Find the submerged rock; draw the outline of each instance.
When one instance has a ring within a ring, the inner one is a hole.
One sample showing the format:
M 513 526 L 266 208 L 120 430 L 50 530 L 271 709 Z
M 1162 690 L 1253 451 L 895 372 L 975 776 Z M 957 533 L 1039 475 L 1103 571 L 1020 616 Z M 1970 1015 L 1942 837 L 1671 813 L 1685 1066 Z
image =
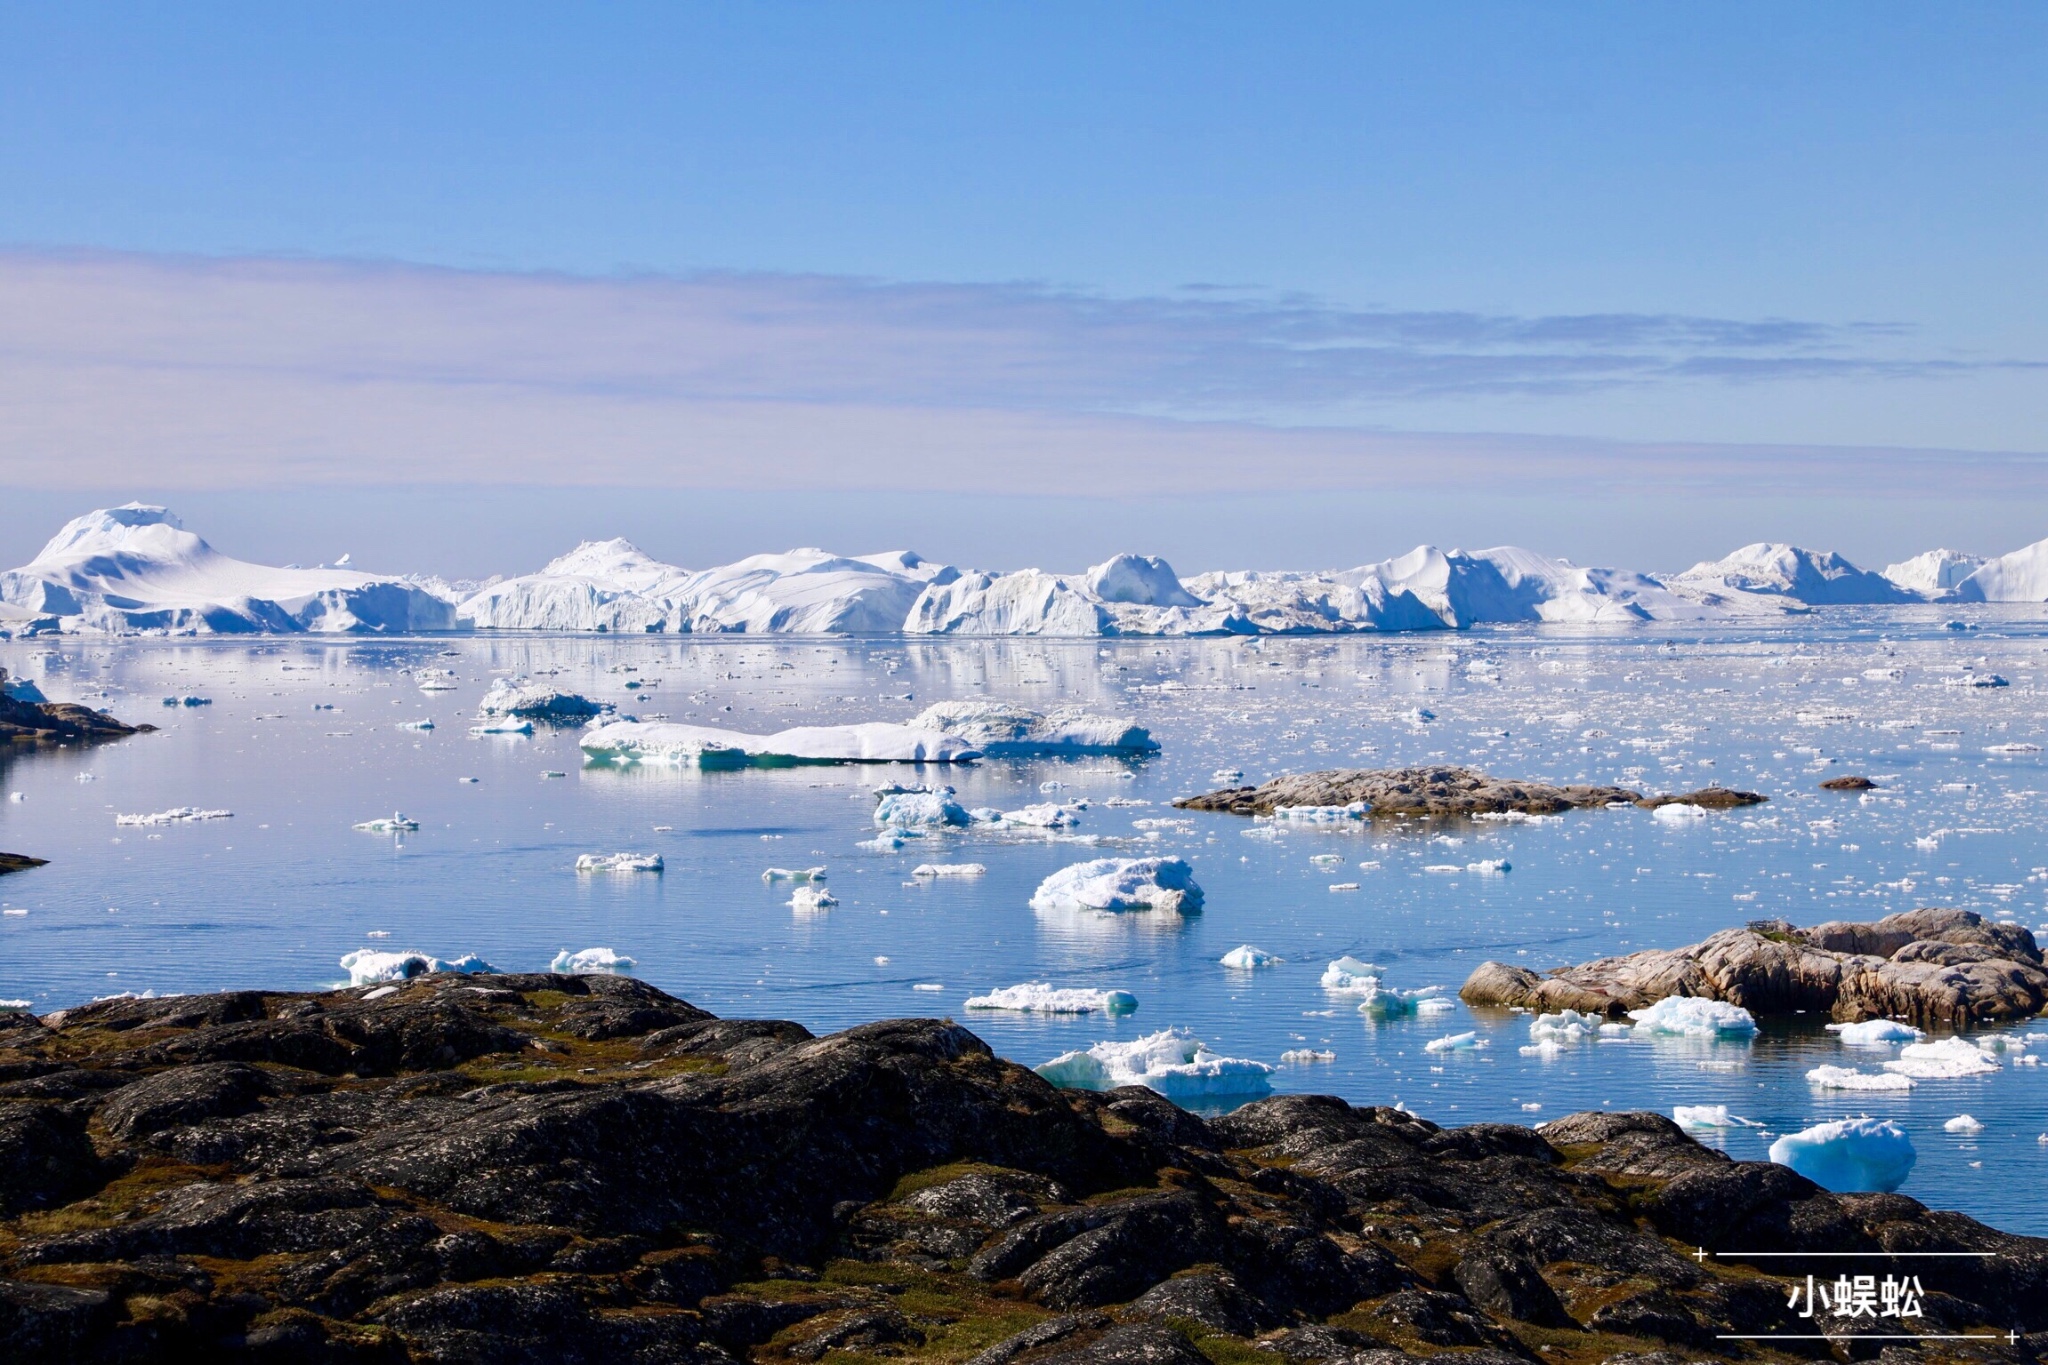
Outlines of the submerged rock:
M 1625 788 L 1582 785 L 1556 786 L 1540 782 L 1505 780 L 1460 767 L 1420 767 L 1382 770 L 1331 770 L 1273 778 L 1262 785 L 1236 787 L 1175 800 L 1176 808 L 1265 816 L 1282 807 L 1336 808 L 1356 805 L 1367 816 L 1464 816 L 1513 812 L 1538 815 L 1559 813 L 1569 809 L 1643 800 L 1642 793 Z
M 0 1357 L 11 1362 L 298 1361 L 780 1362 L 903 1356 L 986 1365 L 1203 1365 L 1269 1347 L 1278 1365 L 1335 1360 L 1387 1365 L 1432 1358 L 1474 1365 L 1614 1356 L 1644 1360 L 1748 1358 L 1724 1334 L 1792 1331 L 1784 1260 L 1694 1262 L 1694 1246 L 1776 1253 L 1972 1251 L 1991 1258 L 1912 1261 L 1946 1332 L 1979 1334 L 1972 1360 L 2034 1360 L 2029 1334 L 2048 1330 L 2048 1241 L 2006 1235 L 1897 1195 L 1834 1195 L 1784 1166 L 1729 1161 L 1654 1113 L 1580 1113 L 1536 1131 L 1497 1123 L 1447 1130 L 1404 1111 L 1300 1094 L 1264 1099 L 1206 1122 L 1148 1090 L 1060 1091 L 946 1020 L 885 1020 L 821 1038 L 790 1022 L 720 1020 L 627 976 L 431 974 L 370 989 L 107 1000 L 40 1018 L 0 1015 Z
M 1918 1025 L 1959 1027 L 2034 1016 L 2048 1008 L 2048 968 L 2031 932 L 2017 925 L 1988 922 L 1974 912 L 1942 907 L 1898 913 L 1872 923 L 1836 921 L 1802 929 L 1781 920 L 1758 921 L 1674 950 L 1647 950 L 1538 974 L 1526 968 L 1490 961 L 1476 968 L 1459 993 L 1470 1005 L 1523 1007 L 1549 1012 L 1568 1009 L 1616 1017 L 1677 995 L 1723 1001 L 1758 1014 L 1816 1013 L 1844 1022 L 1892 1018 Z

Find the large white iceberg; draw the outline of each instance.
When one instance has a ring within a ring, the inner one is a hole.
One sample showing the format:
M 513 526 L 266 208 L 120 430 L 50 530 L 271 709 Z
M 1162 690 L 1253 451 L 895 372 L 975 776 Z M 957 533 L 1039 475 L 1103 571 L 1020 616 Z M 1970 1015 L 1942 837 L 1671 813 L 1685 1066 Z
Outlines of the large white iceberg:
M 1104 1091 L 1127 1085 L 1144 1086 L 1176 1100 L 1253 1097 L 1270 1093 L 1271 1064 L 1223 1056 L 1194 1038 L 1187 1029 L 1169 1029 L 1128 1042 L 1101 1042 L 1086 1050 L 1065 1053 L 1033 1069 L 1041 1076 L 1060 1088 Z
M 1091 714 L 1079 708 L 1062 708 L 1046 713 L 1011 704 L 976 699 L 938 702 L 913 719 L 911 725 L 957 736 L 992 757 L 1096 753 L 1155 753 L 1160 747 L 1145 728 L 1126 718 Z
M 1892 1192 L 1905 1182 L 1917 1157 L 1907 1132 L 1892 1121 L 1862 1117 L 1822 1123 L 1799 1132 L 1777 1138 L 1769 1149 L 1769 1160 L 1788 1167 L 1827 1189 L 1839 1192 Z
M 1942 548 L 1922 553 L 1902 562 L 1889 565 L 1884 571 L 1884 576 L 1899 587 L 1930 599 L 1945 597 L 1987 562 L 1985 557 Z
M 495 973 L 496 969 L 473 954 L 447 961 L 417 952 L 397 952 L 359 948 L 343 956 L 338 964 L 349 973 L 351 986 L 406 980 L 434 972 L 477 973 Z
M 1986 560 L 1956 586 L 1953 593 L 1954 600 L 1984 602 L 2048 602 L 2048 540 L 2042 540 L 2007 554 Z
M 64 526 L 28 565 L 0 574 L 0 602 L 35 617 L 53 619 L 62 629 L 99 632 L 238 633 L 261 632 L 396 633 L 447 631 L 458 627 L 452 604 L 413 582 L 346 569 L 273 568 L 231 558 L 215 550 L 164 507 L 131 503 L 85 514 Z
M 1899 603 L 1920 600 L 1918 594 L 1903 588 L 1884 575 L 1859 568 L 1836 553 L 1811 550 L 1789 544 L 1762 542 L 1744 546 L 1719 561 L 1703 562 L 1662 580 L 1671 589 L 1697 594 L 1741 594 L 1788 599 L 1808 606 Z
M 1072 988 L 1055 989 L 1049 983 L 1037 982 L 996 989 L 983 995 L 969 998 L 964 1003 L 965 1009 L 1067 1014 L 1106 1013 L 1116 1015 L 1129 1014 L 1138 1008 L 1138 999 L 1127 991 Z
M 1721 1001 L 1697 997 L 1667 996 L 1646 1009 L 1629 1011 L 1636 1034 L 1716 1038 L 1745 1038 L 1753 1036 L 1757 1030 L 1755 1019 L 1746 1009 Z
M 588 729 L 578 745 L 594 761 L 703 767 L 772 766 L 787 764 L 881 762 L 943 763 L 966 762 L 980 757 L 980 751 L 960 738 L 924 728 L 879 722 L 842 726 L 798 727 L 765 736 L 672 722 L 641 722 L 625 718 Z
M 1200 910 L 1204 897 L 1188 863 L 1178 858 L 1104 858 L 1071 865 L 1045 878 L 1029 901 L 1036 910 L 1128 911 L 1141 910 L 1190 911 Z

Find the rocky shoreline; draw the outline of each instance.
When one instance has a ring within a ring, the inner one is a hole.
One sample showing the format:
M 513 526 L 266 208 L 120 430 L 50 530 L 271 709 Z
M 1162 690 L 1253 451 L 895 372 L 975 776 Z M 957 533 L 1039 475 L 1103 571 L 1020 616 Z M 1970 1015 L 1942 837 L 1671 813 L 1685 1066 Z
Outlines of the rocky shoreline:
M 1426 1357 L 1451 1365 L 1667 1365 L 1698 1359 L 2036 1360 L 2048 1345 L 2048 1240 L 2011 1236 L 1898 1195 L 1832 1195 L 1783 1167 L 1728 1161 L 1653 1113 L 1572 1114 L 1536 1130 L 1493 1123 L 1446 1130 L 1403 1111 L 1311 1096 L 1278 1096 L 1206 1122 L 1147 1090 L 1060 1092 L 948 1020 L 888 1020 L 819 1039 L 792 1022 L 721 1020 L 628 977 L 433 975 L 374 988 L 110 1000 L 38 1018 L 0 1015 L 0 1356 L 29 1361 L 870 1362 L 885 1357 L 978 1365 L 1391 1365 Z M 1839 1270 L 1841 1252 L 1990 1252 L 1988 1259 L 1865 1257 L 1856 1271 L 1917 1274 L 1927 1290 L 1920 1332 L 1982 1333 L 1984 1339 L 1910 1346 L 1874 1339 L 1886 1326 L 1857 1318 L 1843 1341 L 1752 1345 L 1723 1338 L 1800 1330 L 1787 1285 Z M 1788 1261 L 1713 1253 L 1811 1252 Z
M 1256 786 L 1239 786 L 1174 800 L 1175 808 L 1247 815 L 1270 815 L 1280 808 L 1358 806 L 1367 817 L 1465 817 L 1502 814 L 1551 815 L 1574 809 L 1626 804 L 1649 808 L 1682 803 L 1720 810 L 1767 801 L 1761 794 L 1716 787 L 1689 793 L 1647 797 L 1639 791 L 1622 787 L 1498 779 L 1468 768 L 1440 766 L 1393 769 L 1338 769 L 1278 777 Z
M 1616 1017 L 1669 996 L 1694 996 L 1725 1001 L 1759 1014 L 1817 1013 L 1842 1022 L 1891 1017 L 1923 1027 L 1965 1027 L 2035 1017 L 2048 1008 L 2048 968 L 2031 932 L 2017 924 L 1988 922 L 1972 911 L 1929 907 L 1893 915 L 1872 923 L 1837 921 L 1803 929 L 1782 920 L 1759 920 L 1678 949 L 1645 951 L 1553 970 L 1546 975 L 1492 960 L 1476 968 L 1459 992 L 1467 1004 L 1555 1011 L 1566 1009 Z

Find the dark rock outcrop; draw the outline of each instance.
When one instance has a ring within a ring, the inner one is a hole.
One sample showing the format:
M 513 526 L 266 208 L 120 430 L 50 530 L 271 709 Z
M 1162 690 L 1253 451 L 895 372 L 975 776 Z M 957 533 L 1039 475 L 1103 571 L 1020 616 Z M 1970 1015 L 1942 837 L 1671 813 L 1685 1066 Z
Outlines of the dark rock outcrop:
M 106 713 L 72 703 L 28 702 L 9 697 L 0 689 L 0 742 L 34 743 L 81 739 L 91 740 L 115 738 L 156 729 L 151 724 L 129 725 Z M 7 680 L 6 670 L 0 667 L 0 686 Z
M 27 870 L 34 867 L 47 865 L 47 860 L 22 855 L 0 852 L 0 875 Z
M 1869 778 L 1861 775 L 1846 775 L 1822 781 L 1819 785 L 1820 789 L 1834 791 L 1864 791 L 1874 789 L 1879 785 Z
M 1361 805 L 1369 816 L 1468 816 L 1485 813 L 1555 814 L 1570 809 L 1642 800 L 1642 794 L 1626 788 L 1503 780 L 1460 767 L 1419 767 L 1387 770 L 1333 770 L 1279 777 L 1260 785 L 1231 788 L 1174 801 L 1178 808 L 1249 815 L 1270 814 L 1276 807 Z
M 1491 1123 L 1447 1131 L 1403 1111 L 1314 1096 L 1278 1096 L 1206 1122 L 1146 1091 L 1060 1092 L 947 1020 L 888 1020 L 820 1038 L 793 1024 L 721 1020 L 625 977 L 428 975 L 371 1000 L 367 989 L 106 1001 L 0 1028 L 0 1358 L 12 1362 L 217 1361 L 848 1363 L 892 1356 L 980 1365 L 1216 1365 L 1267 1350 L 1276 1363 L 1513 1365 L 1749 1358 L 1726 1334 L 1789 1330 L 1782 1261 L 1731 1264 L 1693 1251 L 1990 1251 L 1990 1260 L 1914 1260 L 1945 1331 L 1998 1334 L 1969 1346 L 1973 1361 L 2035 1361 L 2048 1329 L 2048 1242 L 2007 1235 L 1899 1196 L 1833 1196 L 1785 1168 L 1727 1161 L 1655 1114 L 1574 1114 L 1537 1131 Z M 1887 1360 L 1946 1359 L 1893 1344 Z
M 1490 961 L 1475 969 L 1459 993 L 1470 1004 L 1556 1011 L 1566 1008 L 1616 1017 L 1670 995 L 1726 1000 L 1758 1014 L 1817 1013 L 1842 1021 L 1895 1017 L 1922 1026 L 1963 1027 L 2036 1016 L 2048 1008 L 2048 967 L 2030 931 L 2019 925 L 1988 922 L 1974 912 L 1942 907 L 1898 913 L 1873 923 L 1833 922 L 1803 929 L 1781 920 L 1759 921 L 1675 950 L 1647 950 L 1538 974 L 1526 968 Z
M 1656 809 L 1663 806 L 1680 804 L 1720 810 L 1733 809 L 1765 803 L 1770 798 L 1760 793 L 1714 786 L 1680 794 L 1667 794 L 1640 799 L 1636 804 L 1646 809 Z

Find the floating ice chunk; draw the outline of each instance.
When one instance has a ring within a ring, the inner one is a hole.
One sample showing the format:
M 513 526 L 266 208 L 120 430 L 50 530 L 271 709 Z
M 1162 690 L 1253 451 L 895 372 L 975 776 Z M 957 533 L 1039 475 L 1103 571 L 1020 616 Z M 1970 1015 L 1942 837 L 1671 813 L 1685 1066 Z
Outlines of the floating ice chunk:
M 1104 1091 L 1127 1085 L 1143 1085 L 1176 1100 L 1222 1097 L 1253 1097 L 1270 1093 L 1271 1064 L 1223 1056 L 1194 1038 L 1187 1029 L 1170 1029 L 1128 1042 L 1101 1042 L 1086 1050 L 1065 1053 L 1034 1069 L 1038 1074 L 1060 1088 Z
M 1361 885 L 1355 882 L 1331 883 L 1328 889 L 1332 892 L 1354 892 L 1361 889 Z
M 196 822 L 228 818 L 232 818 L 234 812 L 226 810 L 210 810 L 193 807 L 182 807 L 150 814 L 116 815 L 116 826 L 159 826 L 174 823 Z
M 1351 956 L 1346 955 L 1329 963 L 1319 982 L 1324 990 L 1348 993 L 1358 993 L 1377 988 L 1384 969 Z
M 1500 876 L 1512 871 L 1512 864 L 1506 859 L 1493 859 L 1467 863 L 1465 871 L 1484 876 Z
M 898 851 L 913 839 L 922 837 L 922 831 L 912 830 L 888 830 L 880 834 L 874 839 L 858 842 L 855 847 L 884 853 Z
M 1675 822 L 1687 822 L 1706 818 L 1708 812 L 1700 806 L 1688 803 L 1671 803 L 1656 807 L 1651 814 L 1657 819 Z
M 496 969 L 473 954 L 445 961 L 417 952 L 396 952 L 368 949 L 358 949 L 344 955 L 338 964 L 350 973 L 350 986 L 405 980 L 435 972 L 477 973 L 495 973 Z
M 1060 829 L 1070 828 L 1081 823 L 1081 811 L 1077 806 L 1043 803 L 1008 812 L 1001 812 L 999 824 L 1033 828 Z
M 1697 997 L 1667 996 L 1647 1009 L 1629 1011 L 1637 1034 L 1699 1037 L 1704 1038 L 1744 1038 L 1753 1036 L 1757 1030 L 1755 1019 L 1746 1009 L 1724 1002 Z
M 630 974 L 637 965 L 635 958 L 620 955 L 606 947 L 594 947 L 572 952 L 563 949 L 552 961 L 549 969 L 551 973 L 581 975 L 614 974 Z
M 1756 1127 L 1761 1126 L 1750 1120 L 1733 1115 L 1725 1104 L 1675 1106 L 1674 1119 L 1680 1128 L 1690 1132 Z
M 1084 580 L 1086 590 L 1101 602 L 1160 607 L 1198 608 L 1208 604 L 1187 591 L 1170 565 L 1161 557 L 1122 553 L 1088 570 Z
M 1897 1021 L 1882 1018 L 1851 1023 L 1831 1023 L 1826 1026 L 1827 1031 L 1835 1033 L 1845 1045 L 1866 1046 L 1919 1042 L 1925 1035 L 1919 1028 Z
M 1280 1059 L 1283 1064 L 1292 1064 L 1296 1065 L 1334 1062 L 1336 1058 L 1335 1050 L 1317 1050 L 1304 1048 L 1285 1051 L 1280 1054 Z
M 33 1001 L 26 999 L 0 999 L 0 1013 L 20 1013 L 29 1011 L 32 1007 Z
M 795 889 L 788 904 L 791 909 L 799 914 L 814 913 L 830 909 L 839 905 L 839 900 L 823 887 L 808 885 L 799 885 Z
M 1565 1046 L 1552 1037 L 1544 1037 L 1534 1043 L 1520 1047 L 1518 1051 L 1520 1055 L 1551 1059 L 1562 1055 L 1566 1050 Z
M 1769 1160 L 1792 1169 L 1825 1188 L 1839 1192 L 1893 1192 L 1905 1181 L 1917 1157 L 1906 1131 L 1892 1121 L 1863 1117 L 1822 1123 L 1775 1140 L 1769 1150 Z
M 1227 952 L 1219 961 L 1226 967 L 1239 970 L 1252 970 L 1280 964 L 1284 959 L 1249 944 L 1244 944 Z
M 763 871 L 760 879 L 765 883 L 784 880 L 798 882 L 821 881 L 826 880 L 827 870 L 823 865 L 804 869 L 769 868 Z
M 936 703 L 911 721 L 912 726 L 955 736 L 979 749 L 986 757 L 1057 754 L 1157 752 L 1160 747 L 1145 728 L 1126 718 L 1090 714 L 1077 708 L 1060 708 L 1048 713 L 993 701 L 959 700 Z
M 382 834 L 417 831 L 419 827 L 418 821 L 406 817 L 401 813 L 394 812 L 390 817 L 379 817 L 352 825 L 353 830 Z
M 1217 782 L 1235 782 L 1240 780 L 1245 776 L 1241 769 L 1228 768 L 1215 770 L 1211 775 L 1211 780 Z
M 610 854 L 585 854 L 578 857 L 575 868 L 579 872 L 662 872 L 664 868 L 663 857 L 658 854 L 621 853 Z
M 1589 1039 L 1598 1036 L 1603 1022 L 1601 1016 L 1569 1009 L 1557 1013 L 1535 1015 L 1530 1022 L 1531 1039 L 1554 1039 L 1561 1043 Z
M 1951 1036 L 1938 1041 L 1909 1044 L 1902 1048 L 1899 1057 L 1882 1063 L 1886 1070 L 1918 1079 L 1951 1079 L 1995 1073 L 2001 1069 L 1999 1063 L 1964 1038 Z
M 436 727 L 434 722 L 430 717 L 398 723 L 397 729 L 411 731 L 433 731 Z
M 2029 1036 L 2020 1034 L 1987 1034 L 1974 1037 L 1973 1042 L 1978 1048 L 1987 1053 L 2019 1052 L 2029 1045 Z
M 1203 907 L 1203 892 L 1193 878 L 1191 865 L 1178 858 L 1105 858 L 1071 865 L 1045 878 L 1029 901 L 1033 908 L 1041 911 L 1068 910 L 1121 911 L 1141 910 L 1194 911 Z
M 1973 1135 L 1983 1132 L 1984 1124 L 1966 1113 L 1949 1119 L 1943 1125 L 1945 1131 L 1953 1134 L 1964 1135 Z
M 1462 873 L 1465 869 L 1459 865 L 1453 864 L 1436 864 L 1434 865 L 1425 865 L 1422 870 L 1426 873 L 1456 875 Z
M 1055 989 L 1048 983 L 1038 982 L 1002 988 L 965 1000 L 964 1008 L 970 1009 L 1062 1014 L 1104 1013 L 1118 1015 L 1131 1013 L 1139 1007 L 1137 997 L 1127 991 L 1071 988 Z
M 479 705 L 479 718 L 506 717 L 523 717 L 548 720 L 581 719 L 600 714 L 608 708 L 581 695 L 558 690 L 545 684 L 534 683 L 523 677 L 496 678 Z
M 1363 819 L 1366 812 L 1366 803 L 1360 802 L 1347 805 L 1295 806 L 1276 806 L 1271 813 L 1276 820 L 1313 824 L 1335 824 Z
M 533 733 L 534 727 L 532 721 L 521 718 L 502 718 L 471 726 L 470 733 L 479 735 L 492 734 L 510 734 L 529 735 Z
M 796 728 L 769 735 L 757 735 L 678 723 L 617 720 L 586 730 L 578 744 L 594 761 L 708 767 L 818 763 L 906 762 L 917 763 L 967 762 L 980 757 L 981 751 L 958 737 L 916 727 L 884 723 Z
M 1432 1053 L 1441 1053 L 1482 1049 L 1488 1046 L 1488 1041 L 1479 1037 L 1476 1032 L 1469 1031 L 1435 1039 L 1424 1044 L 1424 1051 Z
M 1908 1076 L 1890 1072 L 1869 1073 L 1852 1068 L 1829 1065 L 1822 1065 L 1806 1072 L 1806 1080 L 1816 1088 L 1828 1090 L 1879 1091 L 1900 1092 L 1912 1089 L 1916 1083 Z
M 970 823 L 969 815 L 954 797 L 951 787 L 917 788 L 884 788 L 878 790 L 878 801 L 873 814 L 873 824 L 882 829 L 916 827 L 965 826 Z
M 979 863 L 940 864 L 925 863 L 913 868 L 911 874 L 915 878 L 970 878 L 984 876 L 987 871 L 986 865 Z

